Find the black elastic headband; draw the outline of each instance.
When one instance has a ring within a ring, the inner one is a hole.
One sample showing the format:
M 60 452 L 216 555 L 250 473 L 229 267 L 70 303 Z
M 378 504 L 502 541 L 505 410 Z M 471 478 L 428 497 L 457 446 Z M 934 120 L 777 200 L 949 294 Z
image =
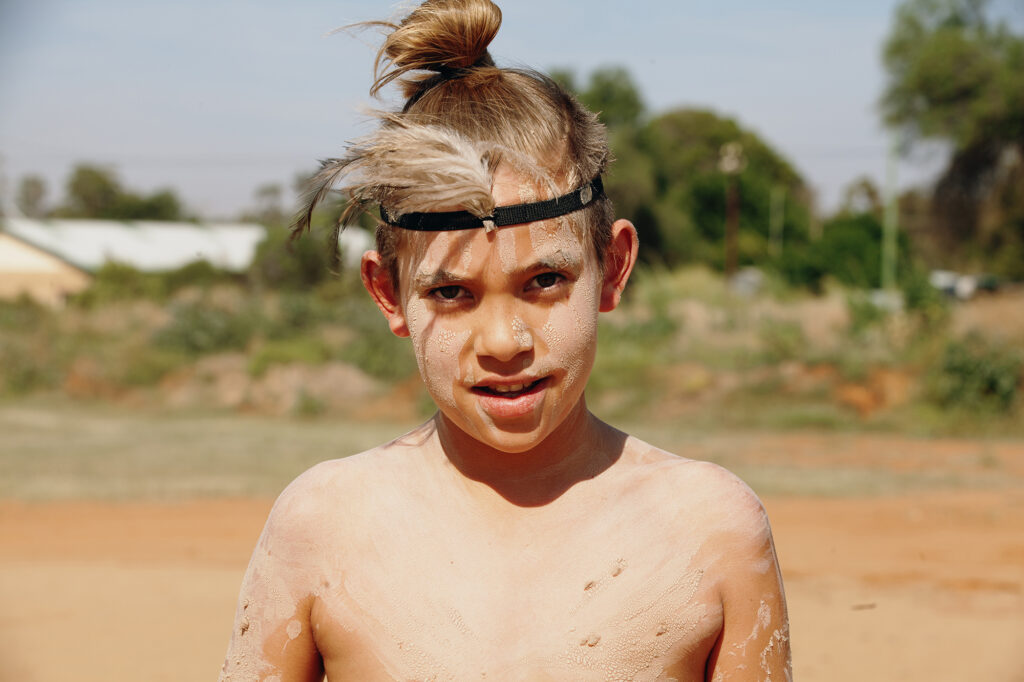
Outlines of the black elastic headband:
M 522 224 L 557 217 L 580 210 L 605 194 L 601 176 L 596 176 L 593 180 L 567 194 L 551 199 L 538 202 L 496 207 L 491 215 L 483 218 L 478 217 L 467 211 L 440 212 L 434 213 L 407 213 L 397 217 L 392 217 L 384 206 L 379 207 L 381 218 L 388 224 L 405 229 L 419 231 L 452 231 L 484 227 L 490 229 L 504 226 Z

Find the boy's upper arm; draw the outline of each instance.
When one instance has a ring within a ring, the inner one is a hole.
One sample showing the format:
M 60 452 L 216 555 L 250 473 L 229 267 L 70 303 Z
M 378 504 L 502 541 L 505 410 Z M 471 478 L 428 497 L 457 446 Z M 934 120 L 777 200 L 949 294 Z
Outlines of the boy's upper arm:
M 221 682 L 272 680 L 276 682 L 319 682 L 324 676 L 323 662 L 316 645 L 310 617 L 321 562 L 317 560 L 316 545 L 311 535 L 308 498 L 299 490 L 301 477 L 285 491 L 274 505 L 244 577 L 236 610 L 233 632 L 221 675 Z
M 719 638 L 708 660 L 706 677 L 709 682 L 742 681 L 791 680 L 791 674 L 788 618 L 782 582 L 767 515 L 757 496 L 741 483 L 736 496 L 731 522 L 722 539 L 725 546 L 718 562 L 720 593 L 723 612 L 723 624 Z

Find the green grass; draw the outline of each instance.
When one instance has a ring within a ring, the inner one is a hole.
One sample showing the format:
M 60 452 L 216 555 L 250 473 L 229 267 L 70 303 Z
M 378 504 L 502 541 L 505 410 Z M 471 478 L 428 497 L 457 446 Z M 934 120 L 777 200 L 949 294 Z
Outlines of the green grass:
M 319 461 L 352 455 L 397 437 L 416 424 L 355 421 L 313 416 L 272 419 L 233 414 L 172 414 L 75 403 L 63 400 L 35 398 L 14 403 L 0 403 L 0 499 L 58 500 L 63 499 L 179 499 L 231 496 L 274 497 L 297 475 Z M 929 438 L 886 436 L 885 452 L 858 463 L 857 447 L 878 447 L 878 440 L 848 431 L 791 431 L 715 428 L 705 423 L 636 421 L 616 424 L 631 434 L 679 455 L 718 463 L 737 474 L 762 495 L 865 496 L 943 489 L 984 488 L 1023 484 L 1019 477 L 1012 477 L 984 439 L 965 439 L 957 445 L 964 454 L 957 460 L 937 458 L 934 467 L 909 471 L 886 462 L 899 463 L 903 444 L 928 445 Z M 788 451 L 789 443 L 800 443 L 799 452 Z
M 217 496 L 275 496 L 294 477 L 317 462 L 354 454 L 392 439 L 414 425 L 405 424 L 299 419 L 272 419 L 232 414 L 174 414 L 122 409 L 111 406 L 86 406 L 61 400 L 37 399 L 0 405 L 0 498 L 43 499 L 97 498 L 104 499 L 144 498 L 153 499 Z
M 927 436 L 889 436 L 882 440 L 884 452 L 874 452 L 861 463 L 850 463 L 849 451 L 862 447 L 879 447 L 879 439 L 863 432 L 841 431 L 758 429 L 709 429 L 677 424 L 638 423 L 617 424 L 631 434 L 656 446 L 689 458 L 716 463 L 736 474 L 762 496 L 809 496 L 842 497 L 891 495 L 936 490 L 986 489 L 1024 486 L 1024 480 L 1010 475 L 1002 467 L 1002 462 L 992 454 L 990 442 L 1020 442 L 1024 439 L 992 441 L 983 438 L 957 439 L 965 457 L 975 464 L 965 467 L 961 461 L 937 457 L 933 467 L 923 470 L 907 470 L 900 465 L 905 447 L 926 446 L 938 439 Z M 785 450 L 791 438 L 811 441 L 800 453 Z M 880 460 L 896 466 L 878 465 Z

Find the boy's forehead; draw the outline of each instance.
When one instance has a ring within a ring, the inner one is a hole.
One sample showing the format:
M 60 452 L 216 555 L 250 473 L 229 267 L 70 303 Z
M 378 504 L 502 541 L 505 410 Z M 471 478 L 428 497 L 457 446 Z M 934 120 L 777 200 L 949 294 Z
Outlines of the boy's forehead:
M 412 276 L 428 275 L 440 270 L 457 273 L 474 269 L 496 260 L 505 272 L 540 264 L 557 268 L 584 261 L 589 250 L 578 232 L 567 219 L 553 219 L 499 228 L 490 233 L 481 228 L 447 232 L 415 233 L 405 235 L 398 250 L 399 260 L 406 264 L 405 270 Z

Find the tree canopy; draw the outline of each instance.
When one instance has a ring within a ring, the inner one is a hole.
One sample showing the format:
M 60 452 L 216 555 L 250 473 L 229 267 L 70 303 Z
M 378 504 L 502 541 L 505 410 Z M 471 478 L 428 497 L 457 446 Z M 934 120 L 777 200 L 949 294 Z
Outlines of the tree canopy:
M 1024 40 L 1012 33 L 1005 22 L 995 21 L 988 16 L 988 0 L 906 0 L 896 11 L 894 24 L 884 47 L 884 63 L 890 77 L 881 103 L 886 122 L 903 130 L 910 139 L 934 138 L 951 142 L 958 151 L 984 144 L 1024 145 Z
M 747 164 L 736 177 L 740 200 L 740 226 L 739 255 L 741 263 L 765 263 L 769 258 L 769 222 L 772 191 L 786 193 L 781 227 L 795 245 L 806 241 L 810 214 L 808 192 L 800 175 L 784 157 L 752 131 L 745 129 L 736 121 L 706 109 L 680 108 L 650 116 L 646 111 L 638 89 L 625 68 L 607 67 L 594 71 L 582 86 L 570 70 L 554 70 L 554 78 L 574 91 L 581 102 L 598 113 L 607 126 L 615 162 L 604 182 L 618 214 L 633 221 L 640 235 L 642 261 L 673 265 L 686 262 L 704 262 L 719 267 L 723 265 L 727 177 L 719 166 L 724 145 L 739 143 Z
M 949 254 L 963 264 L 989 268 L 1008 276 L 1024 277 L 1024 36 L 1014 34 L 1006 23 L 992 17 L 989 0 L 907 0 L 898 7 L 883 53 L 888 80 L 880 105 L 886 124 L 897 129 L 908 144 L 925 139 L 945 141 L 951 148 L 951 159 L 933 191 L 930 238 L 940 243 L 936 252 Z
M 162 189 L 146 196 L 124 189 L 113 170 L 103 166 L 84 163 L 74 167 L 66 185 L 64 203 L 53 212 L 56 217 L 125 220 L 154 220 L 177 221 L 186 219 L 184 209 L 174 190 Z
M 44 216 L 46 212 L 45 206 L 46 188 L 45 180 L 41 177 L 36 175 L 28 175 L 21 178 L 19 183 L 15 202 L 21 212 L 29 218 L 39 218 Z

